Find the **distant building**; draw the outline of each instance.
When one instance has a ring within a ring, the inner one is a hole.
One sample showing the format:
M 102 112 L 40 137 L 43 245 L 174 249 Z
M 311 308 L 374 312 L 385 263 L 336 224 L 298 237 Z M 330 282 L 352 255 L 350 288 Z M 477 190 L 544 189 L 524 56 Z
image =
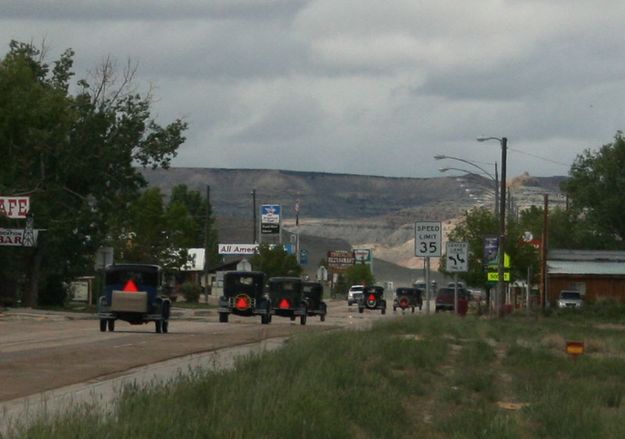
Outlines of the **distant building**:
M 547 300 L 552 303 L 556 303 L 560 290 L 571 289 L 579 291 L 586 301 L 593 302 L 603 299 L 611 299 L 621 302 L 625 302 L 625 251 L 566 250 L 553 249 L 549 251 L 547 259 Z

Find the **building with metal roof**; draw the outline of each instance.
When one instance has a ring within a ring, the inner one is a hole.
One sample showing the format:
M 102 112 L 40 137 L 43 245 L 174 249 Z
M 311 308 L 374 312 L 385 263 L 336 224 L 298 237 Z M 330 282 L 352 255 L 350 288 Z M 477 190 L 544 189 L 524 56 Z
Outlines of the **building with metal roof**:
M 585 250 L 568 250 L 556 249 L 548 251 L 547 264 L 547 299 L 554 304 L 561 290 L 578 290 L 586 301 L 593 302 L 599 300 L 613 299 L 618 301 L 625 302 L 625 251 Z

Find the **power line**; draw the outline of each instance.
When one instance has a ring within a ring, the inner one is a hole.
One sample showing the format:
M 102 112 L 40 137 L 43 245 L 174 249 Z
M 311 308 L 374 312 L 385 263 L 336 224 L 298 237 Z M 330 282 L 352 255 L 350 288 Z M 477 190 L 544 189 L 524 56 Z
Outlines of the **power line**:
M 571 164 L 568 164 L 554 160 L 550 159 L 534 154 L 508 147 L 508 150 L 518 153 L 526 155 L 543 160 L 549 162 L 570 168 Z

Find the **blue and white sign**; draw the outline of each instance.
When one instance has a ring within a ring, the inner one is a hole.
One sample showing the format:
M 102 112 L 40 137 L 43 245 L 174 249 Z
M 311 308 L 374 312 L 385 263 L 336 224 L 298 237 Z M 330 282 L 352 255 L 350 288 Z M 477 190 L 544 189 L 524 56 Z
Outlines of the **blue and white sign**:
M 300 252 L 300 265 L 308 265 L 309 253 L 307 249 L 301 249 Z
M 281 212 L 281 206 L 273 204 L 271 205 L 261 205 L 260 209 L 261 223 L 261 234 L 280 234 Z

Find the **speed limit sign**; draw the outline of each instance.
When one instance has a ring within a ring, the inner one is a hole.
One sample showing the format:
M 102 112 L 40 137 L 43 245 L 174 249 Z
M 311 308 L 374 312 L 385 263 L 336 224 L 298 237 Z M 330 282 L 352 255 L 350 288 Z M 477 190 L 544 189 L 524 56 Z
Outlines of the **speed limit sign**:
M 415 222 L 415 256 L 422 257 L 441 257 L 441 241 L 442 229 L 441 222 Z

